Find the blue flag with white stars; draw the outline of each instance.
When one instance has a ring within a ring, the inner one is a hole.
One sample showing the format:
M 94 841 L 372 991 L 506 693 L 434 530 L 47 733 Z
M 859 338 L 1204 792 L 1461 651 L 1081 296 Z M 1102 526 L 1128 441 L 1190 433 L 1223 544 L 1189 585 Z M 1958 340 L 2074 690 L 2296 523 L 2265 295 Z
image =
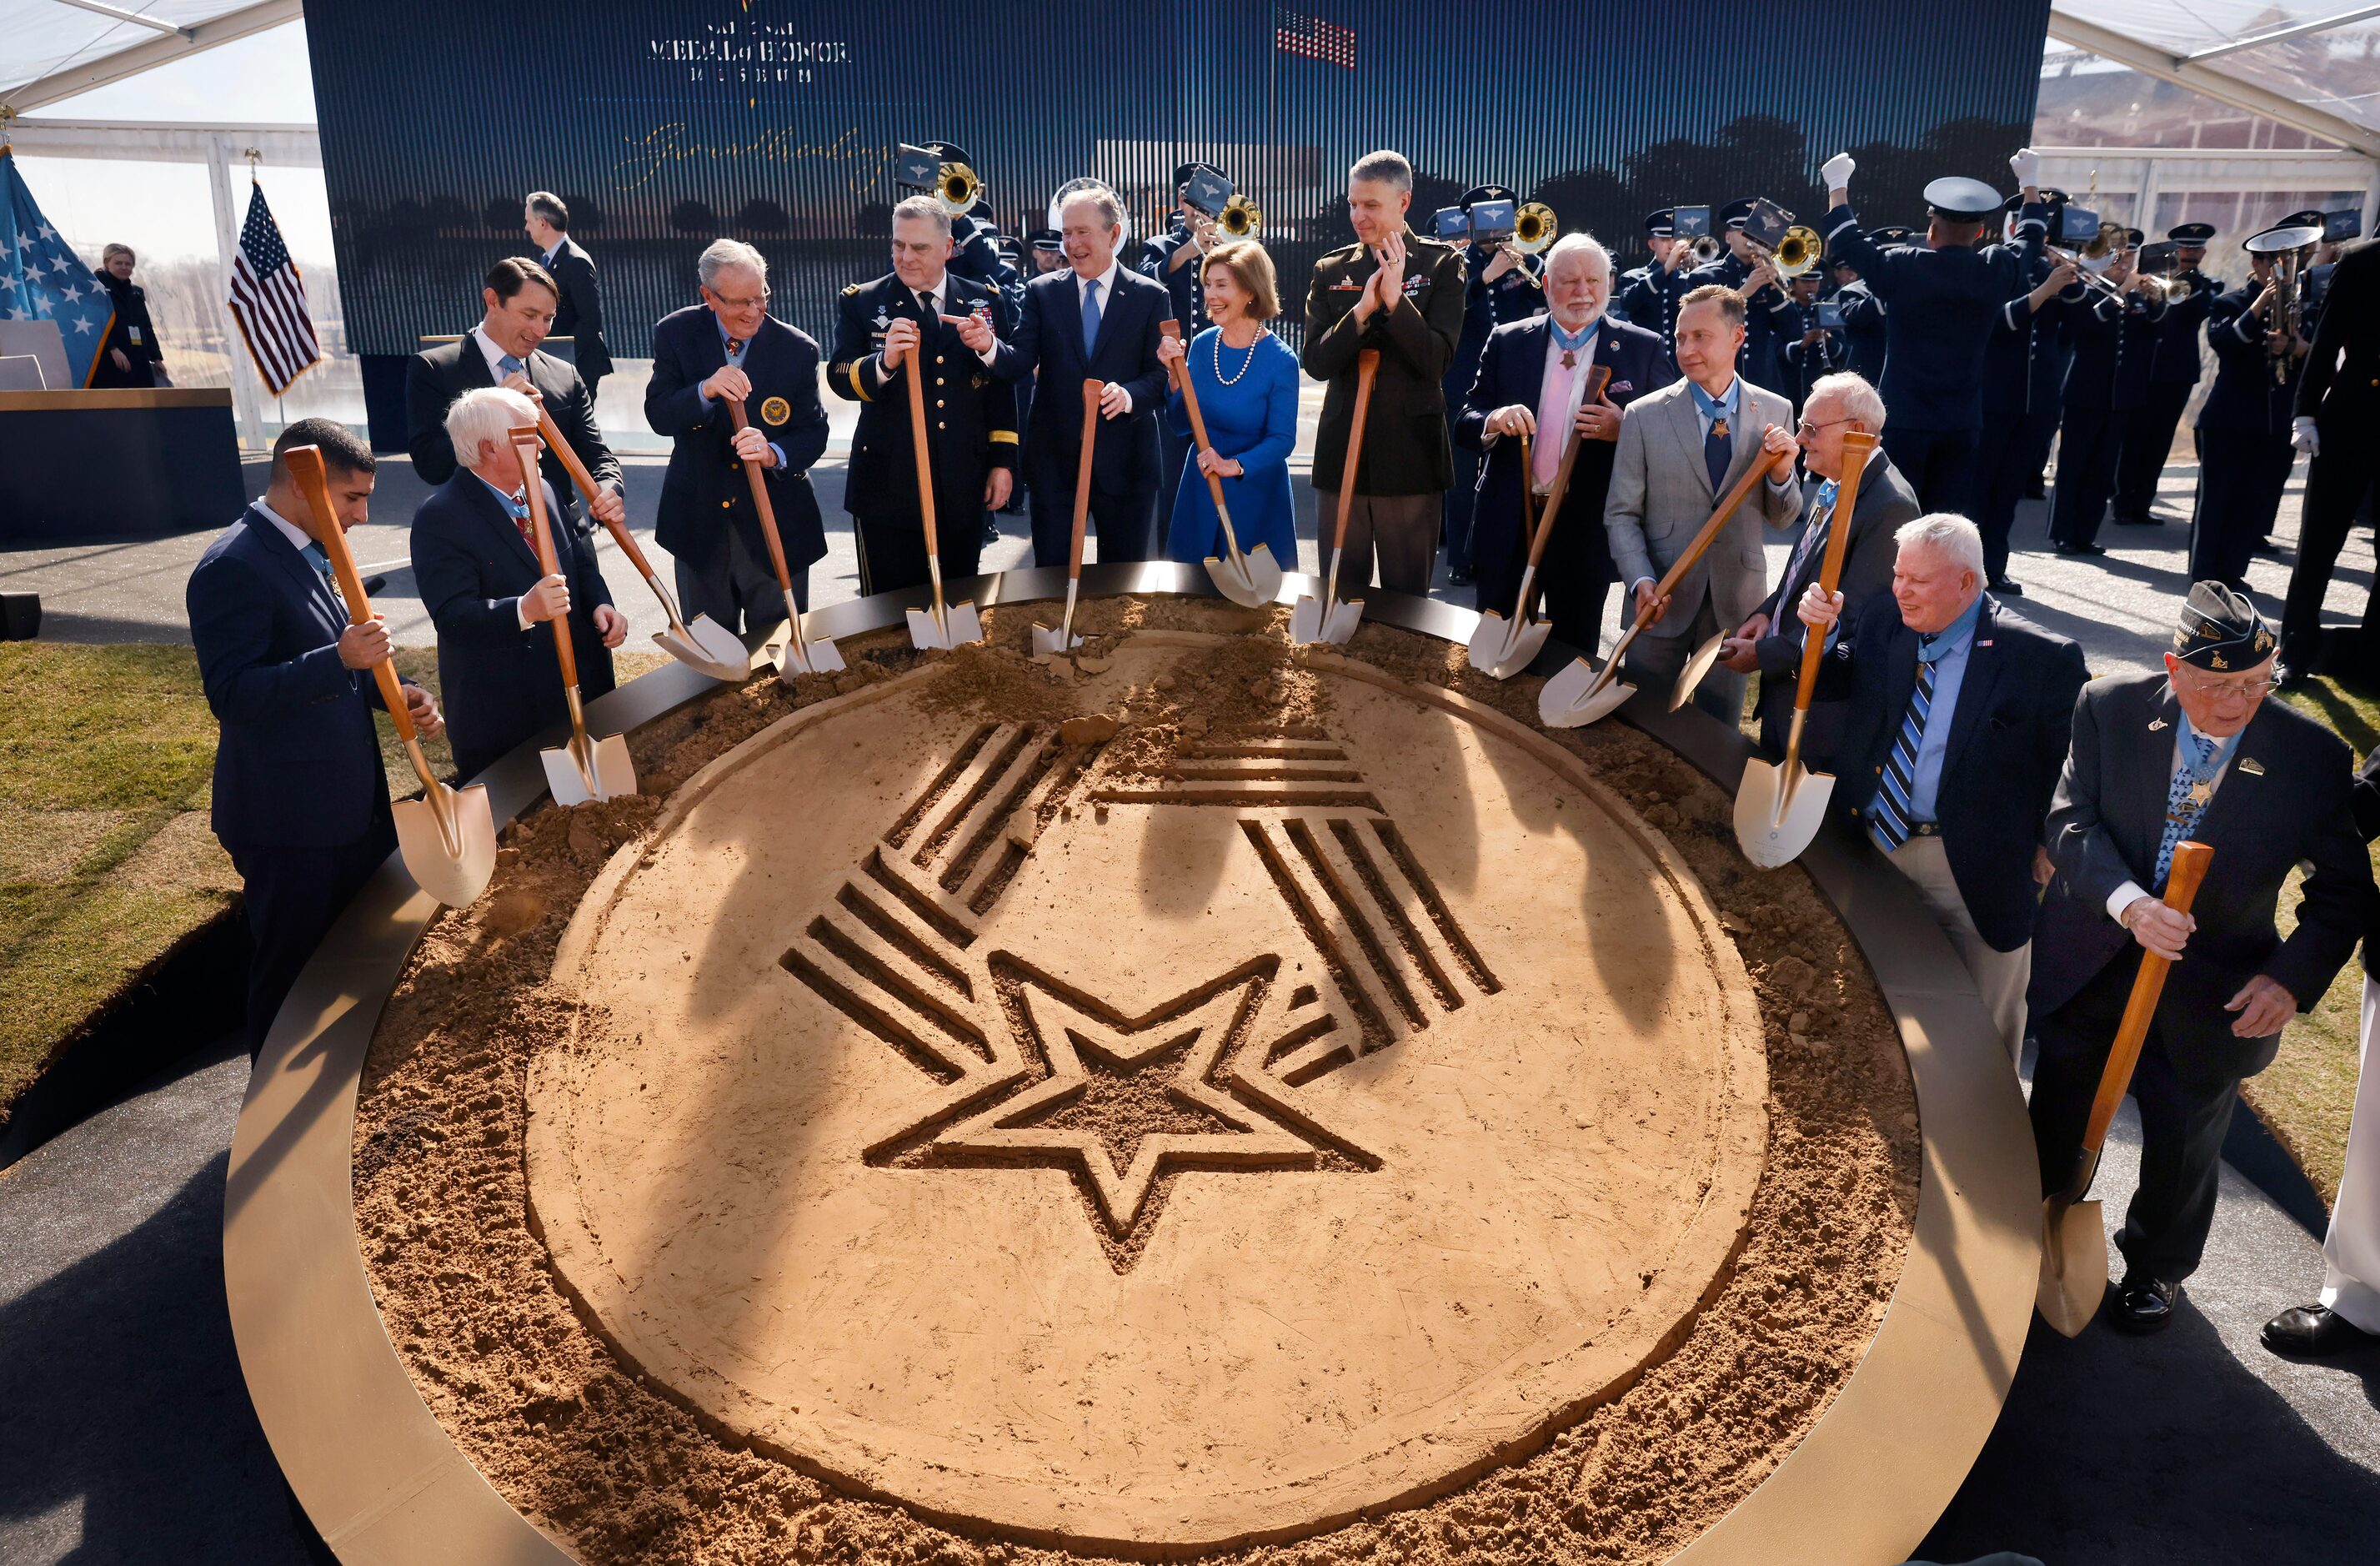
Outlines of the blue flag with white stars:
M 22 178 L 12 153 L 0 151 L 0 321 L 52 320 L 59 324 L 73 385 L 88 386 L 113 323 L 113 300 L 93 273 L 42 215 Z

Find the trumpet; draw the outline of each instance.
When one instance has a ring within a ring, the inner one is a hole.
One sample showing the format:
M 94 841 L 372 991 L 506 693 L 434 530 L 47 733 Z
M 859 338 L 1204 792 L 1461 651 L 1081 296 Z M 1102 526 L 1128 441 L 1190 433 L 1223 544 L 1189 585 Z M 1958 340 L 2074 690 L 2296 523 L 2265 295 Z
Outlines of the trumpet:
M 1698 264 L 1707 264 L 1718 260 L 1722 253 L 1722 243 L 1715 235 L 1706 234 L 1695 238 L 1688 248 Z
M 984 188 L 982 179 L 965 163 L 945 162 L 940 165 L 934 188 L 935 194 L 947 210 L 954 215 L 966 213 L 980 200 Z
M 1815 230 L 1805 226 L 1794 225 L 1789 227 L 1778 245 L 1767 256 L 1779 277 L 1791 280 L 1809 273 L 1819 264 L 1823 251 L 1823 239 Z
M 1540 202 L 1531 202 L 1523 204 L 1517 209 L 1512 245 L 1524 255 L 1535 255 L 1549 248 L 1560 235 L 1558 217 L 1550 208 Z
M 1222 210 L 1216 217 L 1217 226 L 1223 233 L 1233 238 L 1246 238 L 1257 233 L 1262 224 L 1261 209 L 1243 192 L 1235 192 L 1224 204 Z

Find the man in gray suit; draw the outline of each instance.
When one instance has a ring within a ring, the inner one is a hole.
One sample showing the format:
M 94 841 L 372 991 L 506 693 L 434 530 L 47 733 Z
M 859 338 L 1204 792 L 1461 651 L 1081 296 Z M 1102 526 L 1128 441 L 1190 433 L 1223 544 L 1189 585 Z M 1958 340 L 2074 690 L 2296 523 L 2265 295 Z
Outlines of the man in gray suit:
M 1620 434 L 1604 519 L 1620 580 L 1633 584 L 1633 608 L 1653 616 L 1631 645 L 1622 672 L 1640 688 L 1666 691 L 1699 643 L 1743 625 L 1767 596 L 1762 521 L 1782 528 L 1798 519 L 1803 502 L 1790 461 L 1772 471 L 1667 598 L 1657 598 L 1658 578 L 1683 553 L 1724 494 L 1765 451 L 1789 454 L 1795 448 L 1791 405 L 1783 397 L 1743 381 L 1734 370 L 1745 333 L 1745 298 L 1731 288 L 1706 284 L 1684 296 L 1677 313 L 1674 353 L 1682 380 L 1639 398 L 1628 408 Z M 1695 692 L 1694 703 L 1732 727 L 1742 713 L 1746 678 L 1731 669 L 1713 669 Z

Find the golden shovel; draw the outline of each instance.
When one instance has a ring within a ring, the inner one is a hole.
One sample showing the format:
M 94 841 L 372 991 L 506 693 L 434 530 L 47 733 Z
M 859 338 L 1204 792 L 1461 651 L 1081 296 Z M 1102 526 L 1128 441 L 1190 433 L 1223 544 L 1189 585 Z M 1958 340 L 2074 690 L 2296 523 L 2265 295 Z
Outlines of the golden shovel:
M 1274 602 L 1283 581 L 1283 569 L 1264 543 L 1245 553 L 1239 547 L 1220 476 L 1208 471 L 1205 475 L 1220 524 L 1226 555 L 1207 557 L 1204 563 L 1211 580 L 1227 599 L 1247 607 L 1261 607 Z M 1185 365 L 1173 369 L 1173 384 L 1181 390 L 1197 451 L 1203 453 L 1212 449 L 1194 385 Z M 1179 322 L 1170 318 L 1160 322 L 1162 336 L 1179 338 Z
M 1548 680 L 1539 693 L 1538 716 L 1544 726 L 1560 728 L 1582 727 L 1608 715 L 1635 692 L 1635 686 L 1616 679 L 1625 650 L 1654 618 L 1651 606 L 1639 611 L 1598 672 L 1582 655 Z M 1763 452 L 1722 497 L 1706 523 L 1657 584 L 1653 605 L 1663 603 L 1712 544 L 1755 483 L 1763 482 L 1780 461 L 1791 460 L 1791 454 Z
M 623 520 L 602 523 L 659 601 L 669 622 L 669 630 L 653 633 L 653 641 L 670 655 L 700 672 L 722 681 L 740 682 L 750 673 L 750 655 L 740 640 L 708 617 L 699 615 L 690 623 L 682 620 L 676 605 Z M 590 518 L 600 491 L 593 478 L 560 433 L 550 413 L 538 402 L 539 430 L 589 506 Z
M 1082 382 L 1084 414 L 1076 487 L 1074 497 L 1067 585 L 1061 626 L 1054 631 L 1036 623 L 1030 628 L 1035 656 L 1044 658 L 1069 653 L 1082 644 L 1083 639 L 1073 635 L 1071 629 L 1078 595 L 1093 476 L 1094 453 L 1104 382 L 1088 377 Z
M 1289 633 L 1291 642 L 1301 644 L 1319 642 L 1345 643 L 1353 638 L 1363 613 L 1363 600 L 1342 602 L 1337 595 L 1337 584 L 1355 494 L 1369 404 L 1381 351 L 1368 349 L 1358 352 L 1358 376 L 1348 446 L 1342 471 L 1333 549 L 1322 600 L 1302 595 L 1293 603 Z
M 572 736 L 563 749 L 543 748 L 540 756 L 554 804 L 567 806 L 636 794 L 638 786 L 624 736 L 614 735 L 593 740 L 587 732 L 569 616 L 550 621 Z M 544 489 L 538 464 L 539 433 L 534 426 L 513 428 L 510 434 L 522 472 L 540 574 L 546 578 L 559 574 L 560 567 L 544 503 Z
M 1794 860 L 1811 842 L 1823 823 L 1835 779 L 1831 774 L 1808 772 L 1800 762 L 1800 748 L 1828 638 L 1806 634 L 1784 760 L 1776 765 L 1755 758 L 1748 760 L 1734 806 L 1734 826 L 1742 851 L 1757 868 L 1777 868 Z M 1832 518 L 1823 556 L 1818 585 L 1829 595 L 1836 592 L 1847 546 L 1863 469 L 1877 440 L 1874 434 L 1852 431 L 1843 435 L 1843 469 Z
M 971 600 L 951 605 L 945 599 L 939 552 L 937 518 L 922 386 L 924 341 L 922 329 L 919 339 L 909 350 L 905 365 L 920 519 L 932 595 L 930 610 L 909 609 L 905 616 L 914 646 L 920 650 L 945 650 L 984 639 L 979 615 Z
M 2064 1337 L 2077 1337 L 2096 1315 L 2107 1285 L 2107 1252 L 2100 1202 L 2086 1200 L 2106 1136 L 2127 1091 L 2170 966 L 2168 960 L 2145 949 L 2088 1118 L 2072 1178 L 2063 1191 L 2047 1195 L 2044 1205 L 2043 1257 L 2035 1304 L 2044 1320 Z M 2187 914 L 2211 860 L 2211 846 L 2187 839 L 2176 846 L 2162 899 L 2178 912 Z
M 829 637 L 805 642 L 802 618 L 763 471 L 757 460 L 743 461 L 767 551 L 779 581 L 788 617 L 787 645 L 777 665 L 780 682 L 792 687 L 797 675 L 841 672 L 846 667 L 833 641 Z M 735 431 L 741 432 L 748 424 L 743 402 L 735 398 L 724 398 Z
M 495 868 L 497 850 L 492 811 L 484 785 L 453 790 L 435 777 L 423 752 L 393 663 L 383 658 L 372 669 L 382 701 L 425 792 L 422 800 L 394 801 L 392 809 L 402 861 L 421 889 L 449 907 L 467 907 L 483 892 Z M 307 502 L 306 531 L 321 544 L 331 561 L 352 624 L 369 624 L 374 616 L 344 532 L 334 513 L 319 447 L 292 447 L 282 458 Z
M 1511 619 L 1492 610 L 1483 611 L 1467 647 L 1465 655 L 1472 667 L 1496 679 L 1509 679 L 1526 668 L 1550 636 L 1550 621 L 1529 616 L 1536 576 L 1567 490 L 1582 436 L 1573 423 L 1567 436 L 1542 516 L 1530 530 L 1531 543 Z M 1532 520 L 1533 453 L 1529 435 L 1520 436 L 1521 483 L 1524 526 Z M 1591 369 L 1581 406 L 1600 401 L 1610 374 L 1609 366 L 1597 365 Z

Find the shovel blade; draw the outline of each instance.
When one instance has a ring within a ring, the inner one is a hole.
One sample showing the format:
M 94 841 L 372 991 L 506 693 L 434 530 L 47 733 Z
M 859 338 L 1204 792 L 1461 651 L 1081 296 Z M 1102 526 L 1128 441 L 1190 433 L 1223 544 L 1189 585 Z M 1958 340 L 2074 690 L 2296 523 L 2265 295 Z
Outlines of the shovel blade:
M 907 621 L 914 646 L 921 650 L 949 650 L 958 645 L 982 641 L 983 635 L 978 614 L 970 601 L 945 606 L 942 622 L 938 624 L 930 609 L 910 609 L 907 613 Z
M 1208 557 L 1204 564 L 1218 589 L 1228 599 L 1247 607 L 1262 607 L 1274 602 L 1283 580 L 1282 570 L 1267 545 L 1261 544 L 1239 557 Z
M 2107 1267 L 2101 1204 L 2092 1199 L 2061 1206 L 2054 1196 L 2044 1203 L 2043 1260 L 2036 1297 L 2038 1313 L 2052 1328 L 2070 1339 L 2079 1336 L 2096 1315 L 2107 1287 Z
M 674 657 L 702 673 L 722 681 L 739 683 L 750 674 L 750 655 L 739 640 L 706 616 L 698 616 L 685 627 L 685 634 L 667 630 L 653 634 L 654 642 Z
M 1499 680 L 1509 679 L 1527 668 L 1550 635 L 1550 622 L 1537 618 L 1513 625 L 1493 611 L 1484 612 L 1467 648 L 1468 663 L 1477 671 Z
M 1723 632 L 1712 636 L 1694 652 L 1682 670 L 1673 688 L 1669 705 L 1669 711 L 1676 712 L 1690 701 L 1704 678 L 1716 664 L 1720 655 L 1725 636 Z
M 1320 640 L 1336 644 L 1344 644 L 1351 641 L 1360 623 L 1364 609 L 1364 602 L 1359 599 L 1338 602 L 1331 606 L 1322 624 Z
M 1037 623 L 1031 627 L 1033 653 L 1038 658 L 1061 655 L 1083 645 L 1084 637 L 1064 635 L 1062 627 L 1055 629 L 1046 628 Z
M 1324 616 L 1321 600 L 1307 596 L 1300 596 L 1293 605 L 1289 631 L 1290 640 L 1296 644 L 1309 644 L 1321 641 Z
M 623 736 L 614 735 L 599 740 L 589 736 L 584 764 L 570 746 L 543 749 L 540 755 L 554 804 L 569 806 L 632 795 L 638 791 L 633 765 Z
M 1735 801 L 1734 823 L 1741 850 L 1757 868 L 1777 868 L 1791 862 L 1811 843 L 1823 824 L 1834 782 L 1832 775 L 1807 772 L 1796 762 L 1790 767 L 1755 759 L 1749 761 Z
M 440 821 L 439 807 L 426 799 L 395 802 L 393 812 L 402 861 L 419 886 L 444 907 L 468 907 L 485 890 L 497 861 L 496 835 L 486 789 L 482 785 L 451 790 L 440 786 L 451 814 L 453 841 Z
M 1581 728 L 1608 715 L 1635 693 L 1635 687 L 1616 678 L 1596 690 L 1597 671 L 1581 656 L 1548 680 L 1540 691 L 1538 703 L 1539 722 L 1553 728 Z
M 802 644 L 803 658 L 796 659 L 791 641 L 773 654 L 780 682 L 791 688 L 800 676 L 837 673 L 847 667 L 832 640 L 820 638 Z

